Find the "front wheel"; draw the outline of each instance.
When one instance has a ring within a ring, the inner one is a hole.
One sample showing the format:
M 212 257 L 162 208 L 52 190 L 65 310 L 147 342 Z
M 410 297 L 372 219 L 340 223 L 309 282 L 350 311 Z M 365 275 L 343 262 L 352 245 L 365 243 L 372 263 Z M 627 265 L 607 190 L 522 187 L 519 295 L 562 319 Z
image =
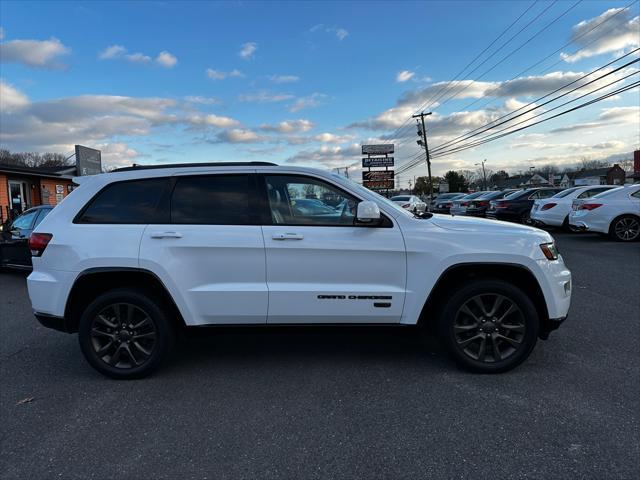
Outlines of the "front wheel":
M 636 241 L 640 239 L 640 218 L 630 215 L 624 215 L 614 220 L 611 225 L 610 232 L 611 237 L 617 241 L 628 242 Z
M 106 292 L 94 300 L 85 310 L 80 318 L 78 335 L 81 349 L 87 361 L 99 372 L 112 378 L 125 379 L 142 378 L 155 371 L 167 354 L 173 338 L 171 324 L 157 300 L 143 291 L 122 288 Z
M 440 338 L 455 361 L 464 368 L 480 373 L 499 373 L 515 368 L 529 356 L 535 345 L 538 337 L 539 321 L 536 309 L 532 301 L 523 291 L 509 283 L 495 279 L 478 279 L 459 288 L 448 300 L 441 311 L 438 321 L 438 332 Z

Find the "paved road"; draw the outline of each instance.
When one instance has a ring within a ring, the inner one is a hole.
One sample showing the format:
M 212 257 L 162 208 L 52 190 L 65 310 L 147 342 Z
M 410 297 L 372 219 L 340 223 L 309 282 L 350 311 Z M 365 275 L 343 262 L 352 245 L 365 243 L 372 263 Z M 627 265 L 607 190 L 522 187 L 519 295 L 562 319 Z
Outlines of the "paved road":
M 164 369 L 152 378 L 133 382 L 109 381 L 93 371 L 82 359 L 75 336 L 49 331 L 37 325 L 30 313 L 23 274 L 0 274 L 0 379 L 1 448 L 0 475 L 3 479 L 77 478 L 81 479 L 142 478 L 475 478 L 638 478 L 640 393 L 640 245 L 621 245 L 593 236 L 557 235 L 561 249 L 574 274 L 575 292 L 569 320 L 548 342 L 540 342 L 529 360 L 516 371 L 497 376 L 472 375 L 456 369 L 434 346 L 425 348 L 406 331 L 235 332 L 188 340 Z

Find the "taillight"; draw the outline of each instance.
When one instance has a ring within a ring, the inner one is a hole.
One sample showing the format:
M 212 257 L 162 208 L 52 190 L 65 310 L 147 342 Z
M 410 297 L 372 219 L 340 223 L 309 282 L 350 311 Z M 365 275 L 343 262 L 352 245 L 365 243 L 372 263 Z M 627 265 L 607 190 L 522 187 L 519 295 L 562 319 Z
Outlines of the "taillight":
M 488 207 L 489 205 L 489 201 L 477 201 L 476 203 L 475 201 L 476 207 Z
M 469 202 L 461 202 L 461 204 L 459 205 L 464 206 L 468 206 L 469 204 Z
M 507 208 L 508 206 L 507 202 L 499 201 L 497 203 L 496 201 L 495 207 L 496 209 L 503 208 Z
M 541 211 L 548 210 L 556 206 L 558 204 L 554 203 L 547 203 L 542 206 Z
M 29 239 L 29 248 L 33 257 L 39 257 L 42 255 L 48 244 L 52 240 L 53 235 L 49 233 L 32 233 Z
M 580 210 L 586 210 L 590 211 L 602 206 L 602 204 L 590 203 L 583 203 L 585 204 L 581 204 L 578 208 Z

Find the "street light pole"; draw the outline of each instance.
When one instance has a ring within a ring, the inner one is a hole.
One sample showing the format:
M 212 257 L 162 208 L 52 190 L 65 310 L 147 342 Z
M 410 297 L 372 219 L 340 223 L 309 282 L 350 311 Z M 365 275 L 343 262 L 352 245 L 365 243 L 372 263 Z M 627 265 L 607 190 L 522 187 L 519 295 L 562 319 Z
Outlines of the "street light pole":
M 428 147 L 424 117 L 432 114 L 432 112 L 422 112 L 419 114 L 412 115 L 412 118 L 416 118 L 420 117 L 421 123 L 422 142 L 425 149 L 426 153 L 426 159 L 428 170 L 429 189 L 430 192 L 429 201 L 433 201 L 433 188 L 431 172 L 431 167 L 430 156 Z M 419 145 L 421 142 L 418 141 Z
M 485 169 L 485 165 L 486 159 L 485 159 L 480 163 L 482 164 L 478 163 L 474 164 L 477 166 L 480 165 L 482 166 L 483 178 L 483 186 L 485 191 L 487 191 L 488 190 L 487 185 L 486 173 Z

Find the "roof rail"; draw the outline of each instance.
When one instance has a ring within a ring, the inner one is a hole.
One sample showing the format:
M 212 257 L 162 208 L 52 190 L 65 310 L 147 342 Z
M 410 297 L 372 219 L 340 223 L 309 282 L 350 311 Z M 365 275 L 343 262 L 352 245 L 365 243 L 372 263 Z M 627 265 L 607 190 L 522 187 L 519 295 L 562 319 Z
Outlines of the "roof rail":
M 152 169 L 174 168 L 197 167 L 217 167 L 240 166 L 278 166 L 275 163 L 258 161 L 252 161 L 250 162 L 219 162 L 197 163 L 164 164 L 160 165 L 135 165 L 128 167 L 123 167 L 112 170 L 112 172 L 117 172 Z

